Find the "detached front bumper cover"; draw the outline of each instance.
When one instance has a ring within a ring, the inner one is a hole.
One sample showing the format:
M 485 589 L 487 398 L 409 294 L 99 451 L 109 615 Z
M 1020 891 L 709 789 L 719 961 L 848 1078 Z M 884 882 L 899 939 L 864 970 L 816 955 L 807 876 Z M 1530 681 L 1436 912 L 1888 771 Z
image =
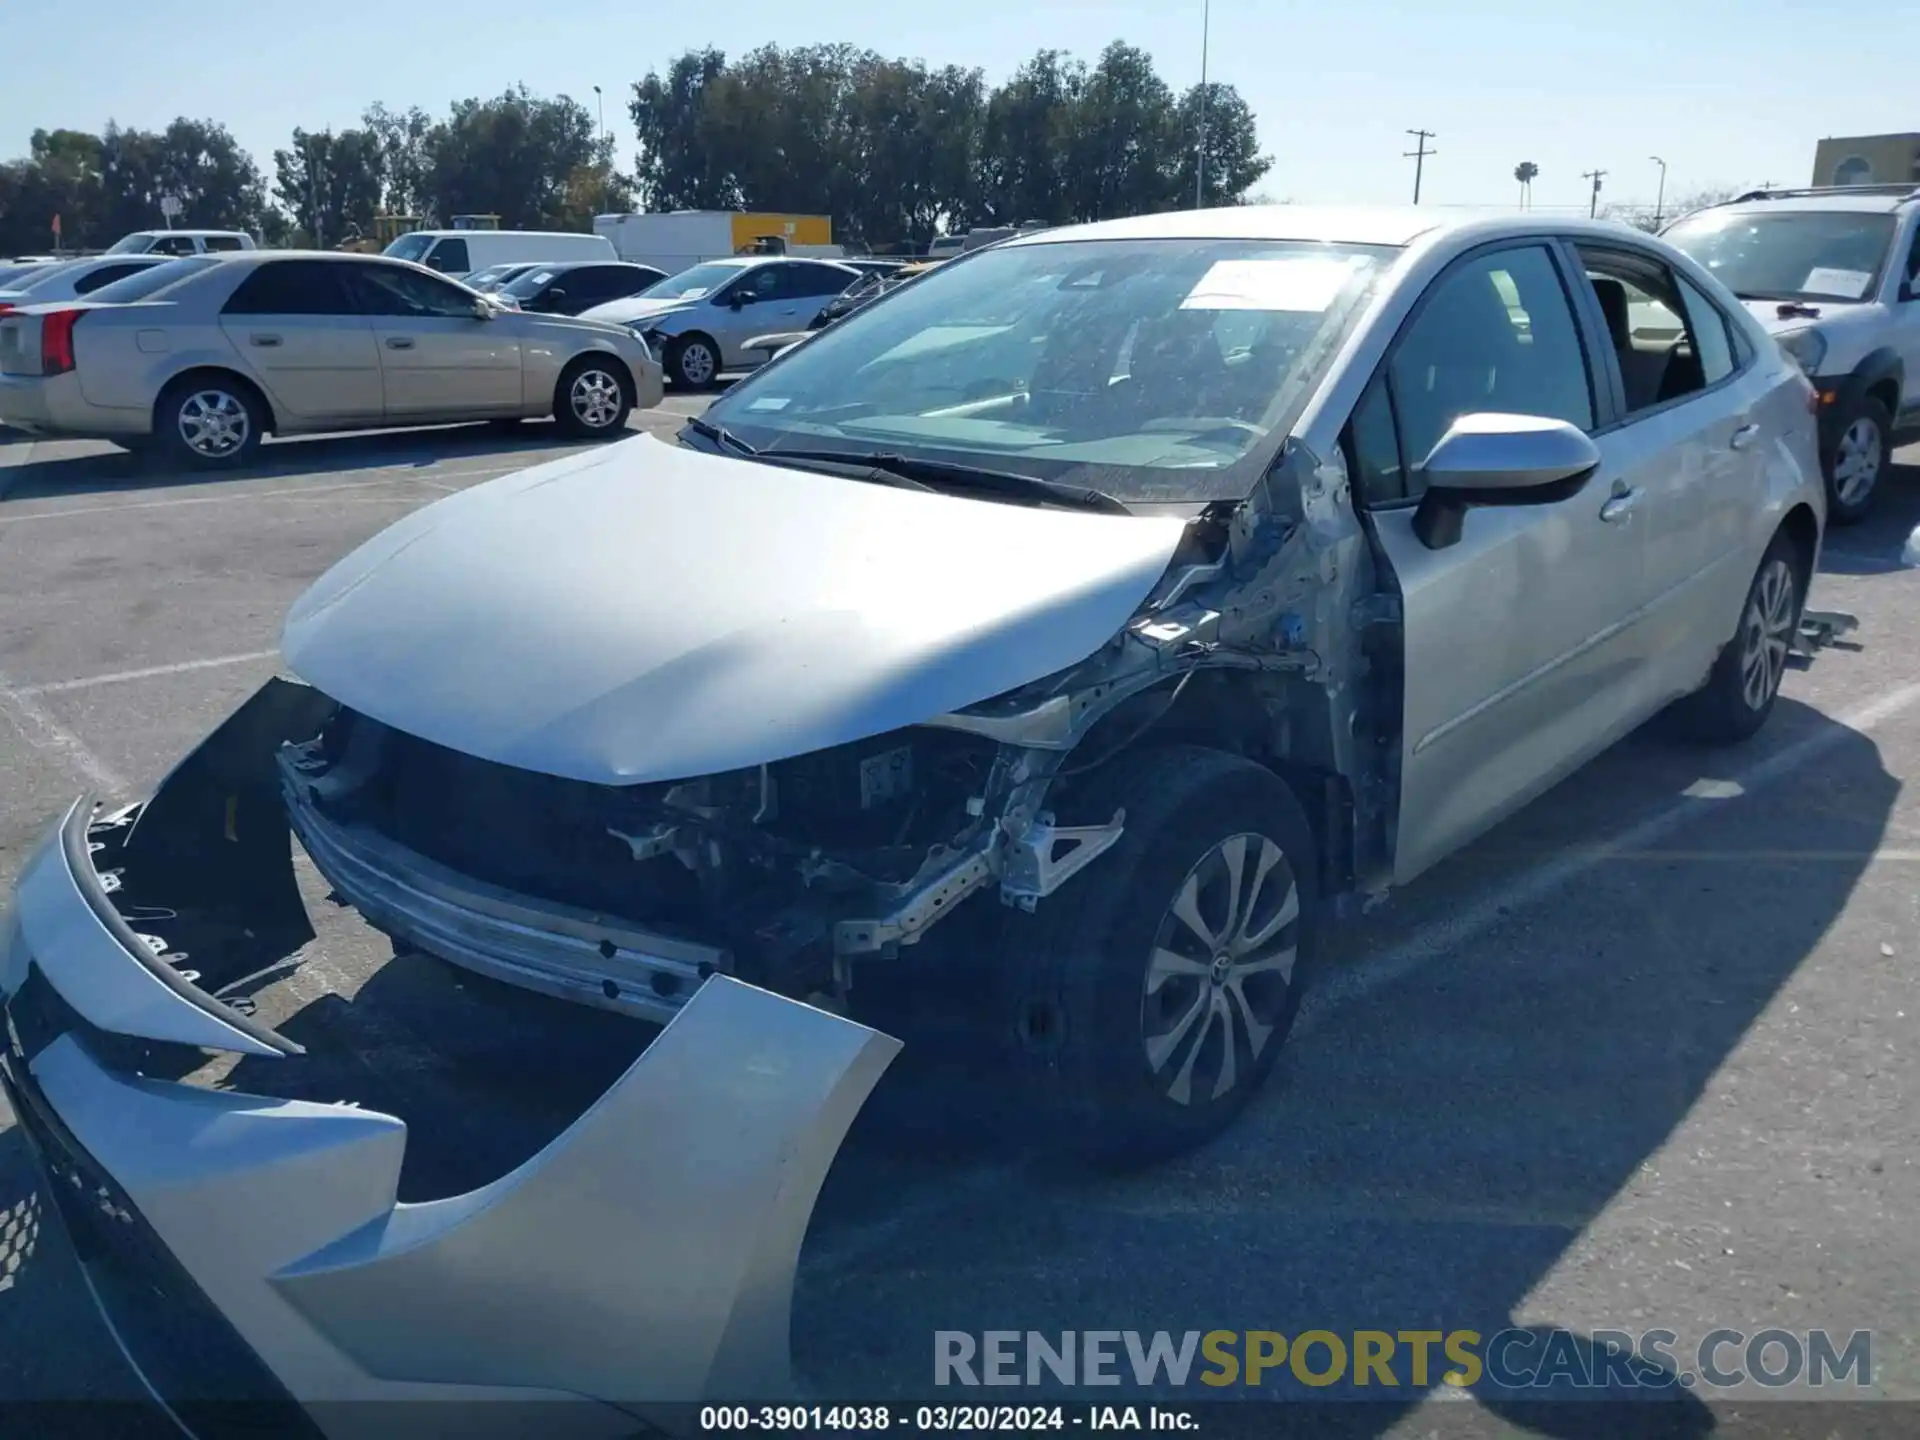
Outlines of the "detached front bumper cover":
M 15 929 L 0 975 L 8 997 L 7 1041 L 0 1059 L 55 1185 L 85 1174 L 104 1197 L 81 1224 L 135 1227 L 171 1260 L 284 1390 L 332 1434 L 361 1433 L 379 1408 L 329 1403 L 425 1399 L 586 1399 L 601 1404 L 560 1407 L 590 1432 L 632 1431 L 630 1416 L 702 1400 L 791 1397 L 790 1308 L 797 1257 L 820 1186 L 853 1118 L 901 1046 L 896 1039 L 721 975 L 709 979 L 611 1088 L 541 1152 L 499 1180 L 469 1193 L 417 1205 L 396 1200 L 407 1131 L 401 1119 L 356 1108 L 215 1091 L 138 1076 L 101 1059 L 99 1039 L 139 1038 L 268 1056 L 289 1053 L 288 1042 L 213 997 L 220 984 L 136 931 L 112 908 L 113 871 L 95 863 L 128 855 L 212 858 L 231 846 L 255 856 L 235 865 L 254 884 L 293 884 L 283 816 L 275 839 L 258 804 L 271 793 L 272 748 L 246 756 L 223 749 L 305 723 L 307 690 L 273 681 L 178 769 L 142 811 L 98 818 L 81 803 L 29 863 L 15 899 Z M 272 890 L 226 900 L 270 931 L 275 908 L 256 899 Z M 15 1008 L 39 993 L 32 1025 L 15 1026 Z M 111 1325 L 117 1287 L 93 1286 Z M 163 1400 L 166 1387 L 126 1348 Z M 219 901 L 204 875 L 196 900 Z M 215 954 L 225 972 L 251 961 Z

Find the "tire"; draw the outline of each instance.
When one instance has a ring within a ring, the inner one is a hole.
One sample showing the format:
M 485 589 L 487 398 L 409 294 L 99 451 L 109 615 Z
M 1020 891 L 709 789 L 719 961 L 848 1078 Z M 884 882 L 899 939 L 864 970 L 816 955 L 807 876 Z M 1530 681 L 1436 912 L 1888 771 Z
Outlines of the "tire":
M 624 433 L 633 407 L 633 384 L 620 361 L 607 356 L 585 355 L 568 364 L 557 383 L 554 401 L 554 418 L 560 431 L 572 439 L 597 440 Z
M 1241 757 L 1188 744 L 1124 755 L 1090 779 L 1072 823 L 1100 823 L 1125 808 L 1125 830 L 1112 849 L 1009 927 L 1002 957 L 1004 1008 L 1023 1091 L 1017 1109 L 1040 1152 L 1099 1167 L 1130 1167 L 1177 1155 L 1221 1133 L 1261 1086 L 1285 1044 L 1311 969 L 1318 904 L 1318 857 L 1312 827 L 1290 788 L 1270 771 Z M 1236 926 L 1225 887 L 1237 867 L 1248 903 Z M 1232 930 L 1235 943 L 1207 942 L 1175 909 L 1190 911 L 1207 931 Z
M 257 453 L 267 422 L 266 409 L 250 386 L 235 377 L 220 374 L 185 375 L 168 385 L 155 405 L 155 446 L 173 460 L 197 469 L 234 469 L 248 464 Z
M 665 358 L 665 368 L 677 387 L 690 390 L 702 389 L 712 385 L 720 374 L 720 353 L 716 344 L 705 335 L 696 333 L 673 341 L 668 348 Z
M 1719 654 L 1704 686 L 1674 707 L 1673 716 L 1682 735 L 1698 743 L 1727 746 L 1748 740 L 1762 728 L 1774 707 L 1805 601 L 1806 563 L 1789 536 L 1777 534 L 1763 557 L 1743 603 L 1736 633 Z
M 1827 487 L 1829 524 L 1852 525 L 1869 514 L 1886 471 L 1891 450 L 1892 418 L 1886 406 L 1874 396 L 1861 396 L 1840 416 L 1832 446 L 1822 456 L 1822 468 Z

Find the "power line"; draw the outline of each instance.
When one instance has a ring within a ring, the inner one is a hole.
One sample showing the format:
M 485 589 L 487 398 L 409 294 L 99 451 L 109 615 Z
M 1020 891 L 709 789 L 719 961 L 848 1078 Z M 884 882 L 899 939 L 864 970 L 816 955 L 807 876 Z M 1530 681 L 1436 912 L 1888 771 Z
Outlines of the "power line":
M 1421 129 L 1410 129 L 1405 132 L 1418 138 L 1418 149 L 1414 152 L 1403 152 L 1403 158 L 1416 158 L 1416 171 L 1414 184 L 1413 203 L 1419 205 L 1424 162 L 1427 156 L 1437 154 L 1437 151 L 1427 149 L 1426 141 L 1437 137 L 1435 133 Z
M 1597 214 L 1597 205 L 1602 179 L 1609 172 L 1599 169 L 1589 172 L 1582 172 L 1582 178 L 1590 179 L 1592 183 L 1589 211 L 1589 217 L 1594 218 Z

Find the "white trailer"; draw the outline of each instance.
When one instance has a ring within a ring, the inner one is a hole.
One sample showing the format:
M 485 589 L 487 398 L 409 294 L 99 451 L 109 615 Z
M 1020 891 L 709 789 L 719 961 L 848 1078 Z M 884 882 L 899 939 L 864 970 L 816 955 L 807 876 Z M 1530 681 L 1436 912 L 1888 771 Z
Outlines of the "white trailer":
M 671 275 L 699 263 L 748 251 L 765 238 L 783 242 L 787 254 L 842 259 L 846 248 L 833 243 L 830 218 L 824 216 L 758 212 L 706 211 L 676 211 L 601 215 L 594 222 L 595 233 L 609 239 L 622 260 L 654 266 Z

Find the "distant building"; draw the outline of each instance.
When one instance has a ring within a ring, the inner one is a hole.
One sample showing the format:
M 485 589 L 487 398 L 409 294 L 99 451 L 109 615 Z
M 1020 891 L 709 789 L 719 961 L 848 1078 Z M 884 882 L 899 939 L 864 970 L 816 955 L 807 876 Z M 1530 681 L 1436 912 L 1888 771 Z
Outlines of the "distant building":
M 1817 145 L 1812 184 L 1817 186 L 1871 184 L 1913 184 L 1920 188 L 1920 132 L 1857 137 L 1822 138 Z

